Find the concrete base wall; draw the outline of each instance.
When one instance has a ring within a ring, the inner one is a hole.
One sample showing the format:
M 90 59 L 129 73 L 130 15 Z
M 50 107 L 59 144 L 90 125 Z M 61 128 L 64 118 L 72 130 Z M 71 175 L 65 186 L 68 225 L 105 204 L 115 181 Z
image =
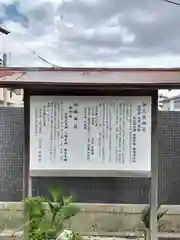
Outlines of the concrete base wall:
M 71 219 L 67 224 L 71 228 L 84 234 L 84 235 L 93 233 L 91 232 L 106 233 L 129 232 L 139 231 L 137 229 L 142 229 L 143 225 L 141 221 L 142 211 L 146 205 L 122 205 L 100 204 L 76 204 L 81 208 L 81 212 L 76 216 Z M 24 219 L 23 216 L 23 205 L 20 203 L 0 203 L 0 226 L 5 229 L 9 229 L 14 231 L 18 230 L 22 228 Z M 180 206 L 162 206 L 160 210 L 161 211 L 168 209 L 168 211 L 162 219 L 160 223 L 159 230 L 161 232 L 180 232 Z

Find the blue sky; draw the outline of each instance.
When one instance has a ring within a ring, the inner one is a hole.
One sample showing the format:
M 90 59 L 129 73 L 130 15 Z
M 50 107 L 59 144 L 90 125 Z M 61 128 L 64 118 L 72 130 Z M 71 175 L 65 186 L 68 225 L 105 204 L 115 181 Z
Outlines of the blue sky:
M 6 22 L 4 21 L 10 20 L 16 22 L 20 22 L 22 25 L 27 24 L 28 20 L 27 20 L 26 16 L 21 13 L 20 12 L 18 8 L 18 4 L 16 3 L 9 4 L 7 5 L 3 4 L 4 12 L 4 16 L 0 19 L 1 23 Z

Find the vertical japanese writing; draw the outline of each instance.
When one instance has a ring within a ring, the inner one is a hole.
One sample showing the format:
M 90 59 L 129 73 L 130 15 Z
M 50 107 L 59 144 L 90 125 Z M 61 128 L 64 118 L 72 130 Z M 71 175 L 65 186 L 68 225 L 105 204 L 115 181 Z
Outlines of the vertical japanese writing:
M 84 130 L 87 130 L 87 109 L 88 108 L 84 107 Z
M 64 161 L 64 145 L 63 141 L 64 137 L 64 105 L 62 101 L 60 104 L 60 151 L 61 161 Z
M 95 153 L 94 144 L 94 138 L 92 136 L 91 141 L 91 155 L 92 157 Z
M 91 109 L 91 126 L 93 127 L 95 124 L 95 108 L 93 106 Z
M 105 157 L 105 104 L 103 100 L 102 105 L 102 160 L 104 163 Z
M 54 160 L 53 159 L 53 126 L 54 120 L 53 122 L 54 118 L 54 109 L 53 102 L 51 102 L 50 105 L 50 150 L 49 148 L 50 161 Z
M 92 108 L 88 107 L 87 112 L 87 129 L 88 135 L 87 150 L 87 160 L 90 160 L 91 148 L 91 141 L 90 136 L 91 122 L 91 109 Z
M 126 105 L 124 102 L 122 105 L 122 124 L 123 122 L 121 130 L 122 132 L 122 148 L 121 146 L 122 152 L 122 156 L 121 163 L 124 163 L 125 161 L 125 128 L 126 116 L 125 112 L 126 114 Z
M 64 112 L 64 130 L 63 134 L 64 133 L 62 138 L 63 138 L 64 154 L 64 161 L 68 161 L 68 133 L 69 125 L 68 116 L 68 112 Z
M 64 117 L 64 128 L 67 129 L 68 129 L 68 123 L 69 125 L 68 120 L 68 114 L 69 113 L 65 112 Z
M 38 161 L 41 162 L 42 160 L 42 140 L 43 139 L 39 138 L 38 143 Z
M 119 112 L 118 116 L 119 120 L 118 133 L 118 162 L 121 163 L 122 159 L 122 105 L 123 104 L 119 103 L 119 110 L 118 114 Z
M 54 105 L 54 117 L 53 122 L 54 122 L 53 126 L 54 124 L 53 129 L 54 131 L 53 136 L 53 140 L 54 144 L 53 149 L 53 157 L 55 162 L 56 158 L 56 150 L 57 136 L 57 123 L 58 125 L 57 119 L 58 121 L 57 116 L 57 105 L 55 101 L 53 105 Z
M 98 124 L 99 134 L 98 139 L 99 139 L 98 143 L 99 147 L 99 156 L 101 159 L 102 161 L 102 105 L 100 101 L 99 106 L 99 113 Z
M 47 106 L 45 104 L 43 107 L 43 127 L 46 127 L 47 122 L 46 119 Z
M 38 123 L 38 134 L 41 134 L 42 132 L 42 109 L 40 106 L 39 110 Z
M 146 108 L 146 106 L 147 108 L 146 103 L 141 103 L 143 104 L 138 104 L 137 109 L 137 122 L 138 120 L 137 127 L 137 131 L 146 132 L 146 123 L 147 125 L 146 120 L 147 122 L 146 115 L 147 114 L 146 110 L 147 112 Z
M 108 135 L 109 142 L 108 143 L 109 147 L 108 145 L 109 149 L 109 162 L 113 161 L 112 160 L 112 104 L 110 104 L 109 107 L 109 111 L 107 111 L 109 117 L 108 120 L 108 125 L 109 123 L 108 130 L 109 130 Z
M 95 109 L 95 127 L 98 127 L 98 106 L 96 104 Z
M 147 104 L 146 103 L 142 103 L 142 131 L 145 132 L 146 132 L 147 124 L 147 116 L 146 118 L 147 110 Z
M 57 103 L 57 151 L 60 151 L 58 154 L 58 160 L 62 161 L 61 156 L 61 152 L 60 139 L 61 138 L 60 131 L 61 131 L 60 126 L 60 103 Z
M 68 142 L 68 134 L 66 131 L 64 134 L 64 161 L 68 161 L 68 150 L 67 146 Z
M 137 130 L 138 132 L 141 131 L 141 106 L 142 105 L 138 104 L 137 109 Z
M 129 160 L 131 163 L 132 159 L 132 105 L 130 102 L 129 106 L 129 110 L 128 114 L 129 118 L 128 121 L 129 119 L 128 123 L 129 121 Z
M 71 106 L 69 106 L 69 118 L 72 118 L 73 112 L 73 107 Z
M 37 137 L 38 133 L 38 109 L 36 106 L 35 111 L 35 134 Z
M 50 102 L 48 102 L 47 105 L 47 122 L 49 126 L 50 123 Z
M 132 162 L 136 162 L 136 133 L 137 129 L 136 116 L 133 116 L 133 120 L 132 125 L 133 123 L 133 128 L 132 143 Z
M 77 129 L 78 127 L 78 103 L 75 102 L 73 105 L 74 110 L 73 111 L 73 117 L 74 125 L 74 129 Z
M 106 128 L 105 133 L 105 140 L 108 141 L 108 137 L 109 131 L 108 132 L 109 125 L 109 121 L 108 123 L 109 117 L 109 111 L 108 113 L 109 108 L 107 107 L 109 106 L 106 102 L 105 107 L 105 130 Z
M 42 160 L 42 135 L 41 137 L 42 129 L 42 108 L 40 107 L 38 112 L 37 115 L 37 123 L 38 121 L 37 125 L 38 124 L 37 128 L 38 128 L 37 132 L 38 136 L 38 161 L 41 162 Z
M 66 130 L 64 133 L 64 145 L 68 145 L 68 132 Z
M 119 146 L 118 148 L 119 142 L 119 126 L 120 128 L 119 123 L 120 119 L 119 118 L 119 107 L 117 103 L 115 106 L 115 114 L 116 118 L 115 122 L 116 130 L 116 162 L 120 161 L 119 160 Z
M 95 126 L 95 109 L 93 106 L 91 109 L 91 128 L 92 130 Z M 94 144 L 95 140 L 94 142 L 94 137 L 91 133 L 91 156 L 94 156 L 95 152 Z

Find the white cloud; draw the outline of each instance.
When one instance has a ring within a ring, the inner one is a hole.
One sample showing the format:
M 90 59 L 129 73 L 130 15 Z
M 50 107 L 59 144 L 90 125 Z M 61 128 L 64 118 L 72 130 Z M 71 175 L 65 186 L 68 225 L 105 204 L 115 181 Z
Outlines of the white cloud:
M 4 21 L 4 25 L 11 31 L 10 35 L 1 37 L 0 42 L 0 51 L 10 52 L 9 65 L 14 66 L 49 66 L 40 60 L 32 53 L 34 52 L 57 65 L 70 66 L 86 66 L 143 67 L 178 67 L 180 64 L 180 49 L 179 45 L 180 37 L 179 31 L 173 28 L 175 22 L 180 21 L 180 9 L 156 0 L 147 0 L 146 4 L 141 0 L 137 0 L 135 3 L 130 0 L 123 1 L 111 0 L 41 0 L 37 1 L 11 0 L 0 0 L 0 10 L 4 8 L 2 4 L 18 3 L 17 7 L 19 11 L 28 21 L 21 22 L 10 20 Z M 4 10 L 0 12 L 2 16 L 6 13 Z
M 137 0 L 135 5 L 131 0 L 122 1 L 112 0 L 44 0 L 34 1 L 16 0 L 18 3 L 18 12 L 27 18 L 28 22 L 16 22 L 10 19 L 3 22 L 6 27 L 12 33 L 7 36 L 2 35 L 0 38 L 0 52 L 7 52 L 8 56 L 8 66 L 50 66 L 38 58 L 37 54 L 56 65 L 63 66 L 80 66 L 127 67 L 179 67 L 180 63 L 180 49 L 179 47 L 180 35 L 176 29 L 172 27 L 174 23 L 180 21 L 180 8 L 175 8 L 169 4 L 163 5 L 160 1 L 152 0 L 147 0 L 147 4 L 143 5 L 145 0 Z M 5 17 L 5 9 L 4 5 L 15 3 L 15 0 L 0 0 L 0 18 Z M 180 90 L 160 90 L 164 95 L 170 97 L 180 94 Z
M 39 1 L 34 0 L 28 1 L 22 0 L 17 1 L 19 2 L 19 7 L 20 11 L 24 12 L 24 13 L 37 8 L 38 7 L 43 5 L 41 4 L 48 3 L 52 3 L 54 7 L 54 8 L 61 4 L 64 1 L 62 0 L 37 0 Z
M 132 18 L 134 18 L 134 20 L 140 23 L 144 23 L 144 22 L 148 23 L 152 23 L 156 21 L 158 17 L 158 14 L 150 13 L 147 11 L 140 9 L 137 10 L 133 12 L 135 13 L 132 13 Z

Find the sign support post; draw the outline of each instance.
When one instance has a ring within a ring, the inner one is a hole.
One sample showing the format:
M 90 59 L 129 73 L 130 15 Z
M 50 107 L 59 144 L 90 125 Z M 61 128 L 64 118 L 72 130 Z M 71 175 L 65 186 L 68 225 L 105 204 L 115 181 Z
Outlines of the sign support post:
M 156 240 L 157 238 L 157 217 L 158 197 L 158 120 L 157 122 L 158 114 L 158 91 L 156 91 L 155 94 L 152 99 L 152 117 L 151 115 L 152 121 L 152 128 L 151 141 L 152 145 L 151 152 L 151 178 L 150 197 L 150 232 L 151 240 Z

